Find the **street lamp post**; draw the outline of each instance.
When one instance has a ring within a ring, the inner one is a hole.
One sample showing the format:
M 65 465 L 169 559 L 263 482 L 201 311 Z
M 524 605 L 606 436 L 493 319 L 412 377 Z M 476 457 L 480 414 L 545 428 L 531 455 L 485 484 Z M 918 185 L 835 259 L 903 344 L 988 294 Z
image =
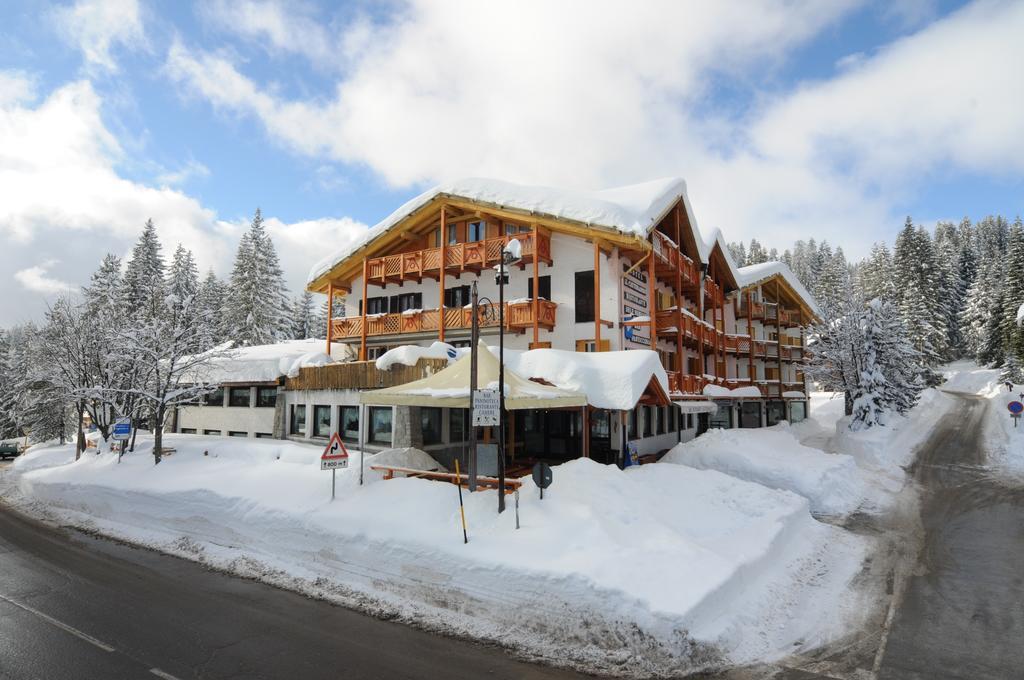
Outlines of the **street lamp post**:
M 501 262 L 496 267 L 496 282 L 499 288 L 499 376 L 498 380 L 499 402 L 498 485 L 498 508 L 499 514 L 505 510 L 505 402 L 504 379 L 504 287 L 508 280 L 508 272 L 507 267 L 521 258 L 521 247 L 518 240 L 513 240 L 503 248 Z

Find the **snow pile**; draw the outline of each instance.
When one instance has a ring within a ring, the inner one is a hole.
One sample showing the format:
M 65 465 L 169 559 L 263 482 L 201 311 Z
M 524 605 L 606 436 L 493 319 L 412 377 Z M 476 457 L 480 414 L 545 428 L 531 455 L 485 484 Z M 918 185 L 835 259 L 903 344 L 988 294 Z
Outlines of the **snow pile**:
M 229 383 L 273 382 L 295 370 L 305 365 L 324 365 L 334 360 L 322 352 L 326 344 L 322 340 L 308 339 L 288 341 L 269 345 L 262 345 L 232 349 L 228 355 L 214 359 L 201 369 L 201 375 L 195 376 L 199 380 L 216 384 Z
M 690 672 L 726 661 L 741 663 L 801 651 L 842 633 L 843 612 L 857 613 L 846 591 L 865 553 L 861 539 L 811 518 L 806 499 L 720 474 L 679 465 L 654 464 L 623 471 L 582 458 L 559 466 L 542 502 L 530 478 L 525 478 L 519 501 L 520 531 L 513 512 L 497 515 L 495 491 L 464 494 L 470 542 L 463 544 L 456 486 L 412 477 L 358 486 L 358 455 L 337 474 L 338 499 L 330 502 L 330 477 L 319 469 L 319 449 L 289 442 L 167 435 L 176 452 L 154 467 L 147 438 L 118 465 L 116 454 L 90 455 L 68 463 L 70 447 L 38 449 L 29 458 L 46 460 L 54 466 L 30 470 L 31 461 L 13 472 L 28 504 L 45 502 L 54 521 L 79 525 L 394 618 L 499 643 L 541 658 L 603 672 L 644 676 Z M 390 464 L 424 464 L 422 452 L 396 449 L 366 460 L 366 468 L 383 458 Z
M 940 388 L 944 391 L 971 394 L 982 396 L 989 396 L 1003 388 L 999 369 L 991 369 L 983 368 L 970 361 L 959 361 L 951 363 L 944 367 L 942 372 L 944 381 Z
M 762 395 L 759 389 L 755 386 L 745 386 L 732 389 L 723 386 L 712 384 L 706 384 L 703 389 L 703 395 L 714 398 L 750 398 L 761 399 Z
M 448 343 L 435 341 L 428 347 L 413 345 L 404 345 L 388 350 L 376 360 L 376 367 L 380 370 L 388 370 L 393 366 L 397 364 L 408 366 L 415 366 L 420 359 L 425 358 L 446 359 L 451 363 L 461 356 L 460 351 Z
M 820 450 L 803 446 L 785 424 L 756 430 L 734 429 L 712 429 L 699 438 L 677 445 L 661 461 L 703 469 L 712 469 L 775 489 L 789 490 L 809 500 L 812 512 L 830 515 L 846 515 L 855 512 L 869 494 L 869 489 L 854 459 L 847 455 L 826 453 Z
M 299 357 L 292 362 L 285 375 L 290 378 L 294 378 L 298 376 L 301 369 L 305 368 L 320 367 L 334 363 L 334 358 L 323 352 L 312 352 Z
M 400 222 L 438 197 L 458 197 L 503 208 L 511 208 L 537 215 L 559 218 L 615 230 L 628 234 L 645 235 L 678 198 L 686 196 L 686 182 L 679 178 L 666 178 L 628 186 L 591 192 L 522 185 L 496 179 L 468 178 L 435 187 L 405 203 L 353 243 L 323 259 L 311 268 L 308 279 L 311 283 Z M 687 205 L 691 225 L 697 224 Z

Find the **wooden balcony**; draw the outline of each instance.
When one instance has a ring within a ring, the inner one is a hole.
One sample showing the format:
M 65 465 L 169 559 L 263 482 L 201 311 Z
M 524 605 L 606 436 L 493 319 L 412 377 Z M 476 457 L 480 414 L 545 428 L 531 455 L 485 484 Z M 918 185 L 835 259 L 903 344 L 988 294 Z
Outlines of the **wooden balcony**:
M 444 329 L 470 329 L 472 324 L 472 310 L 464 308 L 446 308 L 396 313 L 366 315 L 366 333 L 368 337 L 421 333 L 435 333 L 439 331 L 443 313 Z M 529 300 L 515 303 L 506 303 L 505 325 L 507 331 L 524 331 L 533 326 L 533 304 Z M 362 334 L 362 316 L 333 319 L 331 333 L 332 341 L 360 338 Z M 538 303 L 538 325 L 550 331 L 555 326 L 557 303 L 540 299 Z M 498 327 L 498 315 L 481 308 L 479 324 L 481 328 Z
M 499 264 L 502 251 L 509 241 L 518 239 L 521 243 L 522 257 L 518 264 L 522 267 L 533 262 L 535 258 L 550 265 L 551 261 L 550 236 L 537 234 L 536 245 L 533 233 L 522 233 L 468 243 L 449 244 L 445 248 L 445 272 L 454 275 L 467 271 L 478 271 Z M 421 250 L 369 259 L 367 263 L 367 282 L 378 285 L 403 282 L 409 280 L 419 282 L 424 278 L 440 279 L 442 248 L 435 247 Z
M 674 286 L 677 268 L 678 269 L 684 290 L 696 290 L 700 283 L 700 266 L 679 250 L 676 244 L 663 234 L 657 231 L 653 231 L 652 245 L 655 258 L 656 275 L 667 280 Z
M 298 375 L 286 379 L 285 390 L 361 389 L 375 389 L 400 385 L 426 377 L 448 366 L 447 359 L 420 358 L 414 366 L 396 364 L 386 371 L 378 369 L 374 360 L 330 364 L 323 366 L 301 368 Z

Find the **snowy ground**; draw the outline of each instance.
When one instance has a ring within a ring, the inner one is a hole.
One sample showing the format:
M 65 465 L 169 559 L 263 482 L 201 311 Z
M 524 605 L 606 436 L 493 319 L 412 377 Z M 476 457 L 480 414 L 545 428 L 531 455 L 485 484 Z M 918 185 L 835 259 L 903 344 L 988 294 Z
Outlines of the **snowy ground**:
M 516 531 L 514 511 L 497 515 L 495 492 L 465 494 L 470 543 L 463 545 L 455 486 L 412 478 L 383 481 L 371 473 L 360 488 L 356 466 L 338 473 L 338 501 L 330 502 L 330 473 L 319 471 L 318 450 L 291 442 L 170 435 L 167 443 L 178 451 L 154 467 L 147 438 L 119 464 L 114 454 L 89 454 L 75 463 L 70 446 L 35 447 L 2 475 L 8 501 L 55 521 L 77 525 L 428 628 L 498 642 L 523 654 L 602 672 L 639 676 L 669 675 L 710 666 L 775 658 L 815 646 L 843 633 L 846 621 L 859 615 L 858 595 L 848 588 L 867 552 L 866 540 L 812 518 L 808 499 L 716 472 L 666 463 L 621 470 L 582 459 L 558 466 L 543 502 L 528 479 L 520 496 L 521 529 Z M 367 465 L 391 456 L 393 465 L 427 464 L 429 460 L 408 452 L 367 459 Z
M 949 378 L 942 388 L 989 399 L 991 403 L 986 415 L 985 437 L 989 455 L 989 463 L 998 473 L 1024 480 L 1024 419 L 1015 422 L 1006 406 L 1012 401 L 1024 401 L 1024 385 L 1014 385 L 1012 390 L 1007 390 L 999 376 L 1001 370 L 981 368 L 965 361 L 950 365 L 946 374 Z

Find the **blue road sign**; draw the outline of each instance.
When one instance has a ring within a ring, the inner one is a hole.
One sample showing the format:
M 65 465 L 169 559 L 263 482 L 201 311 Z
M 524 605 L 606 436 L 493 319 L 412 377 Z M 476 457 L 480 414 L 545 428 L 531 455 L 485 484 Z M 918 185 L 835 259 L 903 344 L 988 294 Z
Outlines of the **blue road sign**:
M 1021 414 L 1024 410 L 1024 404 L 1018 401 L 1011 401 L 1007 406 L 1008 410 L 1013 414 Z

